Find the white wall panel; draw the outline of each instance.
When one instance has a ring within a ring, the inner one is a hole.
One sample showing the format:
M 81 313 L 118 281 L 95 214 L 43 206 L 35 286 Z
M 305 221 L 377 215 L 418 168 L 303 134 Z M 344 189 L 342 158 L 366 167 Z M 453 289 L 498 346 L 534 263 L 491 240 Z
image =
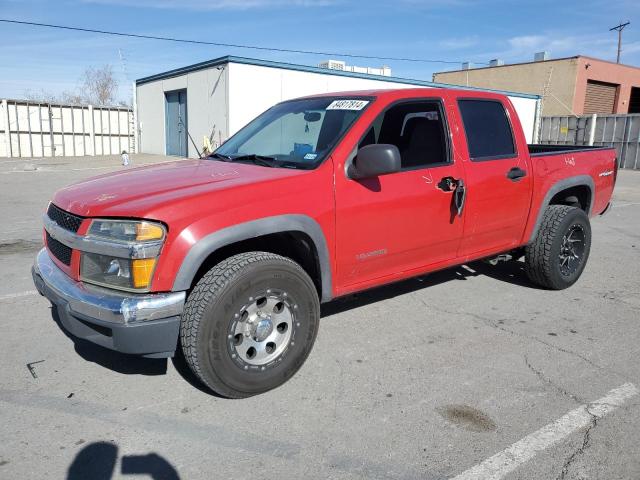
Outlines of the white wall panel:
M 230 136 L 258 115 L 276 103 L 293 98 L 321 93 L 376 89 L 421 88 L 420 86 L 379 80 L 358 78 L 281 69 L 270 67 L 231 63 L 229 67 L 229 101 L 230 105 L 229 120 Z M 528 142 L 532 141 L 536 115 L 537 99 L 509 96 L 521 120 Z
M 528 143 L 533 143 L 534 131 L 536 125 L 537 103 L 537 99 L 533 99 L 511 96 L 509 98 L 514 106 L 514 107 L 517 112 Z
M 115 107 L 94 108 L 93 122 L 90 113 L 90 107 L 86 105 L 60 105 L 25 101 L 1 100 L 0 105 L 0 157 L 24 157 L 81 156 L 112 152 L 116 154 L 127 148 L 134 135 L 128 120 L 132 114 L 131 110 Z M 92 141 L 92 132 L 96 132 L 96 143 L 101 145 L 103 137 L 106 146 L 104 150 L 97 148 L 95 154 Z M 9 116 L 9 135 L 6 134 L 7 112 Z
M 165 119 L 165 93 L 174 90 L 187 89 L 187 128 L 198 150 L 201 151 L 204 137 L 210 138 L 214 146 L 228 137 L 227 76 L 227 67 L 218 69 L 214 68 L 193 72 L 174 78 L 160 80 L 136 86 L 140 151 L 147 153 L 166 154 Z M 188 157 L 197 157 L 197 153 L 191 139 L 187 139 Z

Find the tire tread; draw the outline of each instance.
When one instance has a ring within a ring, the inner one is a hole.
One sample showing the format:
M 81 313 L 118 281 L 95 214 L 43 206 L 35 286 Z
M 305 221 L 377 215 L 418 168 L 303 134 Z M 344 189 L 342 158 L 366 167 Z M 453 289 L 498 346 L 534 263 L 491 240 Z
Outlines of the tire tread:
M 248 266 L 256 262 L 277 261 L 288 263 L 306 275 L 306 273 L 299 264 L 286 257 L 267 252 L 254 251 L 234 255 L 222 261 L 209 270 L 198 282 L 188 297 L 182 317 L 180 332 L 180 341 L 186 362 L 195 375 L 208 387 L 215 392 L 229 398 L 241 398 L 247 395 L 240 395 L 235 391 L 226 386 L 219 377 L 207 378 L 202 372 L 197 353 L 197 343 L 200 326 L 203 320 L 205 307 L 211 302 L 215 300 L 224 287 L 231 282 L 236 275 Z
M 560 229 L 564 219 L 569 215 L 576 211 L 581 211 L 579 208 L 565 205 L 549 205 L 545 210 L 541 224 L 535 238 L 525 249 L 525 270 L 528 277 L 533 283 L 548 289 L 557 289 L 564 288 L 564 286 L 557 285 L 553 278 L 552 270 L 554 267 L 554 260 L 552 256 L 552 249 L 553 243 L 557 237 L 561 234 Z

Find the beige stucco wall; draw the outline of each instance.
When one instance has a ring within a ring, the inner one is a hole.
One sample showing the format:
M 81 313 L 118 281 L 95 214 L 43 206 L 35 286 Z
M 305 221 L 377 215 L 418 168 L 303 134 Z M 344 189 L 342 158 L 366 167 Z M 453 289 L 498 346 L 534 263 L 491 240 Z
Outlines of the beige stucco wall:
M 567 115 L 572 113 L 578 63 L 577 57 L 568 59 L 484 68 L 451 72 L 443 72 L 434 74 L 433 80 L 437 82 L 465 86 L 469 86 L 541 95 L 551 75 L 550 85 L 544 97 L 542 115 L 546 116 L 555 115 Z

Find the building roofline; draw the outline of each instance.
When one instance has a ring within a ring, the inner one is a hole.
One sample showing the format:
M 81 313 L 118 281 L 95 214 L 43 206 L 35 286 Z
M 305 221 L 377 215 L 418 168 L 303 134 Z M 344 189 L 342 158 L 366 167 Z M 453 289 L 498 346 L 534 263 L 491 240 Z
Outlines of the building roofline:
M 640 69 L 640 66 L 636 66 L 622 63 L 618 63 L 610 60 L 606 60 L 594 57 L 583 55 L 579 55 L 575 58 L 579 58 L 591 60 L 599 62 L 606 63 L 623 67 L 636 69 Z
M 502 65 L 474 67 L 474 68 L 443 71 L 434 73 L 434 75 L 472 71 L 490 69 L 495 69 L 522 65 L 535 64 L 539 64 L 577 59 L 587 59 L 599 62 L 601 62 L 628 68 L 632 68 L 639 69 L 640 67 L 624 64 L 611 61 L 583 55 L 576 55 L 574 56 L 557 58 L 546 60 L 511 63 Z
M 491 66 L 490 65 L 465 69 L 449 70 L 445 71 L 435 72 L 434 75 L 450 73 L 456 73 L 460 72 L 480 70 L 501 68 L 508 67 L 531 64 L 540 64 L 547 63 L 551 62 L 564 61 L 572 59 L 576 59 L 580 57 L 580 55 L 576 55 L 578 56 L 565 57 L 553 59 L 536 61 L 531 61 Z
M 135 80 L 137 86 L 152 82 L 171 78 L 189 73 L 232 63 L 276 68 L 321 74 L 383 81 L 393 83 L 400 83 L 426 87 L 443 88 L 452 88 L 481 91 L 486 91 L 503 94 L 510 96 L 535 99 L 542 98 L 538 95 L 523 93 L 463 86 L 397 77 L 386 76 L 342 71 L 310 66 L 233 56 L 225 56 L 172 70 L 171 70 Z

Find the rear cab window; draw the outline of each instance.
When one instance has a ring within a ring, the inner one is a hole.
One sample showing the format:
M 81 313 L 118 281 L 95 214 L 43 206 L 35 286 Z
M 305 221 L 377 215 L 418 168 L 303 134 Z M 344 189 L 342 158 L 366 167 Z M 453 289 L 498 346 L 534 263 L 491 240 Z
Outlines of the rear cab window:
M 512 128 L 504 105 L 499 100 L 479 99 L 459 99 L 458 104 L 464 127 L 471 161 L 481 161 L 511 158 L 516 157 L 516 152 Z

